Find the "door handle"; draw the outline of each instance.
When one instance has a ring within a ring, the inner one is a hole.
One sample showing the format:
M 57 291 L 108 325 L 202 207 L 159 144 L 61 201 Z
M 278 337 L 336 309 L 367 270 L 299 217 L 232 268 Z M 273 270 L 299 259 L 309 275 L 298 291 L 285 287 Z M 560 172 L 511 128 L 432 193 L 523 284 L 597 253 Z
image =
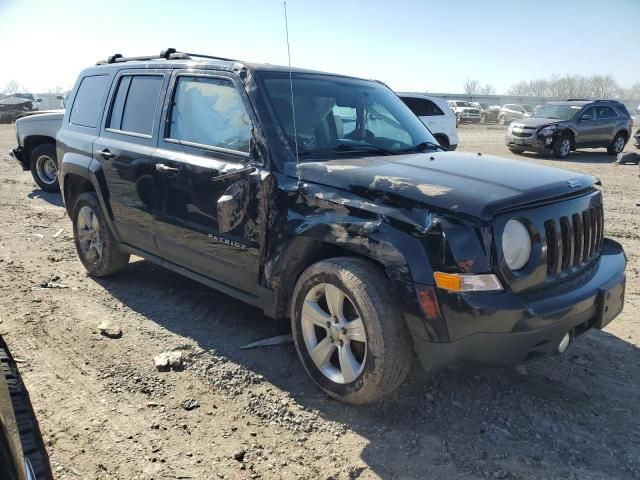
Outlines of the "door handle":
M 111 152 L 107 149 L 103 149 L 103 150 L 98 152 L 98 153 L 103 159 L 108 160 L 112 159 L 116 157 L 116 154 L 115 154 Z
M 169 165 L 161 164 L 162 163 L 156 164 L 155 168 L 155 170 L 161 173 L 173 174 L 177 174 L 181 171 L 177 168 L 168 166 Z

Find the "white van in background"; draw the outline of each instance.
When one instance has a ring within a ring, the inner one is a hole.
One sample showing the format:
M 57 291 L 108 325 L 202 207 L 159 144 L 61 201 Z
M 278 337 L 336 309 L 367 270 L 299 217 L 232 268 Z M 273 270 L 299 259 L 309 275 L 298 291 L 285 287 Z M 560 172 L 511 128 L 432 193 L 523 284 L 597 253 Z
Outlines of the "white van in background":
M 458 137 L 456 129 L 456 116 L 448 106 L 445 100 L 441 98 L 418 93 L 396 93 L 400 98 L 427 127 L 442 146 L 450 150 L 455 150 L 458 145 Z

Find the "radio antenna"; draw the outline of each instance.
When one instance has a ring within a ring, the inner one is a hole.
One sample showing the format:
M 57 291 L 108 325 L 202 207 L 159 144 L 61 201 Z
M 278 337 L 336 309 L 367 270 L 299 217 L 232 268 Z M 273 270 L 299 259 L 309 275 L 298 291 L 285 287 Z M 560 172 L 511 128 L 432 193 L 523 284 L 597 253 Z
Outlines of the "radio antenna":
M 288 25 L 287 10 L 286 0 L 283 2 L 285 22 L 286 37 L 288 58 L 289 74 L 290 85 L 291 103 L 292 114 L 293 120 L 294 142 L 295 146 L 296 166 L 296 174 L 298 182 L 298 187 L 300 184 L 299 153 L 298 147 L 296 121 L 294 99 L 294 95 L 292 78 L 291 59 L 289 37 Z

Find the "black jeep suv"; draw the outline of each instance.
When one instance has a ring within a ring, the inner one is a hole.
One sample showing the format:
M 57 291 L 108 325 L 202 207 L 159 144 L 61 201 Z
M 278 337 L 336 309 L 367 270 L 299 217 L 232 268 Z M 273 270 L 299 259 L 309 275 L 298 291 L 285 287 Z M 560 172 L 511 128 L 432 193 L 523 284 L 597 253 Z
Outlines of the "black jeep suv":
M 531 117 L 514 121 L 509 127 L 506 137 L 506 145 L 514 153 L 529 151 L 551 154 L 560 159 L 568 157 L 570 151 L 580 148 L 606 148 L 609 155 L 616 155 L 622 152 L 632 132 L 633 119 L 622 102 L 607 100 L 585 101 L 571 101 L 552 102 L 541 108 Z
M 256 306 L 272 317 L 290 317 L 296 348 L 308 375 L 328 394 L 347 403 L 367 403 L 391 391 L 402 382 L 416 353 L 425 369 L 462 364 L 515 365 L 564 351 L 574 336 L 607 324 L 622 310 L 626 261 L 621 245 L 604 237 L 602 196 L 592 176 L 488 156 L 443 151 L 420 120 L 382 83 L 337 75 L 181 53 L 171 49 L 155 57 L 124 58 L 118 55 L 82 72 L 74 88 L 57 141 L 60 182 L 66 207 L 72 221 L 78 255 L 89 273 L 98 277 L 115 273 L 126 267 L 130 254 L 138 255 Z

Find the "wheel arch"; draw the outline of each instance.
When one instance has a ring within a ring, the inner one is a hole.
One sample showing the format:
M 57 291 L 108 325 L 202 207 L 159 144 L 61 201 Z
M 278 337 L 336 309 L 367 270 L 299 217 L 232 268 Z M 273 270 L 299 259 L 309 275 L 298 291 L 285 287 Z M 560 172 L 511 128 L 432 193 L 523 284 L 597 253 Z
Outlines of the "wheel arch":
M 380 230 L 369 236 L 354 234 L 352 224 L 322 224 L 290 238 L 287 242 L 283 242 L 273 259 L 268 261 L 264 271 L 264 281 L 267 288 L 273 292 L 272 310 L 267 314 L 277 318 L 288 317 L 295 285 L 299 277 L 307 268 L 321 260 L 338 257 L 352 257 L 365 260 L 381 270 L 389 281 L 400 306 L 412 335 L 426 338 L 430 337 L 423 320 L 414 285 L 421 280 L 427 283 L 434 276 L 423 248 L 413 248 L 419 245 L 404 237 L 405 233 L 392 231 L 379 225 Z M 421 278 L 417 279 L 410 269 L 411 264 L 419 264 L 423 268 L 418 269 Z M 398 235 L 400 248 L 389 242 L 389 235 Z
M 34 149 L 39 146 L 44 144 L 51 143 L 55 148 L 56 142 L 55 138 L 49 136 L 41 135 L 31 135 L 24 138 L 24 146 L 25 158 L 31 163 L 31 155 Z

